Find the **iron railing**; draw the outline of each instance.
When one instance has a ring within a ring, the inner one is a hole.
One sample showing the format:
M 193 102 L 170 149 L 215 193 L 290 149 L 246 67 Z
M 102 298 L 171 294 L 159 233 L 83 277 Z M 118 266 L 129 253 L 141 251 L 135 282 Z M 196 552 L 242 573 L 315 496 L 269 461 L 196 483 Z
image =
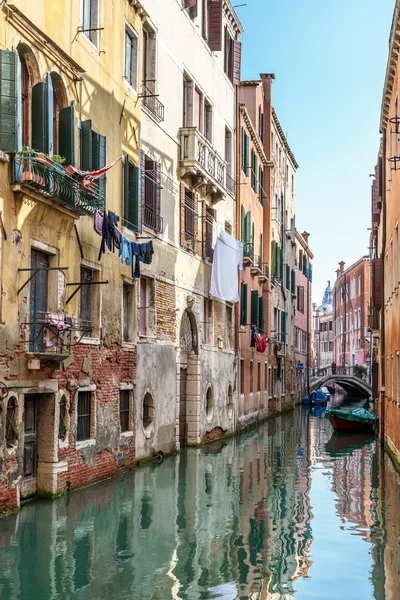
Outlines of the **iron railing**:
M 159 122 L 164 121 L 164 106 L 154 93 L 143 84 L 141 98 L 142 102 L 155 118 Z
M 45 358 L 52 360 L 63 360 L 70 355 L 72 346 L 80 342 L 82 338 L 90 336 L 93 329 L 93 325 L 91 321 L 79 319 L 73 319 L 61 313 L 55 313 L 38 311 L 32 320 L 21 323 L 21 329 L 25 334 L 25 342 L 28 346 L 28 352 L 41 355 Z
M 265 267 L 264 273 L 266 278 L 269 280 L 270 276 L 270 272 L 269 267 L 267 264 Z
M 261 274 L 262 272 L 262 257 L 260 256 L 255 255 L 254 257 L 253 264 L 253 268 L 254 268 L 258 269 Z
M 159 233 L 163 233 L 163 219 L 158 212 L 151 207 L 144 204 L 143 209 L 143 224 L 153 230 Z
M 235 196 L 236 195 L 237 185 L 236 187 L 236 182 L 227 172 L 226 174 L 226 187 L 229 192 L 233 195 Z
M 250 258 L 252 262 L 254 258 L 254 248 L 252 243 L 250 242 L 244 242 L 243 250 L 243 254 L 244 258 Z
M 74 173 L 71 168 L 56 162 L 43 153 L 39 153 L 32 151 L 23 151 L 15 154 L 14 163 L 14 183 L 19 183 L 51 199 L 61 205 L 80 215 L 92 215 L 100 208 L 104 207 L 105 201 L 104 195 L 99 189 L 98 182 L 89 178 L 85 179 Z

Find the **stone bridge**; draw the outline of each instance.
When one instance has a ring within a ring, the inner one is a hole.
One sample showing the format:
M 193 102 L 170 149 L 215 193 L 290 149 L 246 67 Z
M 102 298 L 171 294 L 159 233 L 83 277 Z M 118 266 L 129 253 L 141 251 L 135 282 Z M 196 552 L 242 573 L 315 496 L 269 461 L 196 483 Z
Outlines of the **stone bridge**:
M 353 368 L 337 368 L 333 374 L 331 368 L 325 368 L 327 369 L 311 370 L 310 377 L 310 391 L 315 390 L 328 384 L 334 382 L 342 386 L 347 391 L 356 395 L 371 397 L 372 390 L 369 378 L 363 379 L 353 374 Z

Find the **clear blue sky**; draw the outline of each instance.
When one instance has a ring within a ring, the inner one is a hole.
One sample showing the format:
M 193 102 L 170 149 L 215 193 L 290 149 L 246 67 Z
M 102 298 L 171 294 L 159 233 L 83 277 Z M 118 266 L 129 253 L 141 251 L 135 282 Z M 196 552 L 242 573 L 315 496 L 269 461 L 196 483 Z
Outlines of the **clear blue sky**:
M 233 5 L 248 4 L 236 9 L 245 30 L 242 38 L 243 48 L 242 79 L 256 79 L 261 72 L 275 72 L 273 103 L 300 167 L 297 173 L 296 225 L 300 231 L 306 230 L 311 234 L 310 245 L 315 255 L 314 266 L 313 301 L 320 304 L 327 279 L 334 280 L 337 263 L 344 259 L 347 267 L 367 252 L 370 222 L 370 199 L 371 179 L 378 151 L 380 107 L 388 53 L 388 43 L 395 0 L 233 0 Z

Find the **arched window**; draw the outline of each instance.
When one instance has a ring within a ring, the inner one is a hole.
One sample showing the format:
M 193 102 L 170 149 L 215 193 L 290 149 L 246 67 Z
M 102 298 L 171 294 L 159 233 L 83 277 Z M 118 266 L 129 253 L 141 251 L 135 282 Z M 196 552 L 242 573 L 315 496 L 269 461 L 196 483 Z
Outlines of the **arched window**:
M 232 386 L 230 383 L 228 387 L 227 407 L 228 413 L 228 417 L 231 419 L 233 415 L 233 408 L 234 410 L 233 401 L 233 393 Z
M 154 401 L 152 396 L 148 391 L 145 395 L 143 403 L 143 425 L 146 430 L 154 423 L 155 418 L 155 414 Z
M 206 412 L 207 418 L 211 418 L 213 410 L 214 404 L 214 400 L 212 388 L 210 385 L 207 390 L 206 399 Z
M 67 398 L 63 395 L 59 404 L 59 434 L 58 436 L 61 441 L 65 440 L 67 433 Z
M 6 443 L 8 447 L 12 447 L 17 440 L 17 422 L 16 418 L 17 404 L 15 398 L 11 397 L 8 402 L 6 417 Z
M 25 59 L 22 54 L 19 54 L 20 63 L 21 69 L 21 102 L 22 106 L 21 113 L 21 124 L 22 142 L 23 146 L 29 146 L 30 139 L 29 130 L 29 114 L 30 92 L 30 80 L 28 68 Z

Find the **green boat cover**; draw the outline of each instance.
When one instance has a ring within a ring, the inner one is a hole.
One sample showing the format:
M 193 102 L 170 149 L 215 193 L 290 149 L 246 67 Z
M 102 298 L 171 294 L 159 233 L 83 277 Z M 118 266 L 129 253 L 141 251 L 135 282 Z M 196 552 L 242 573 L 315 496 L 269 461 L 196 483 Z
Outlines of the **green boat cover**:
M 363 408 L 358 408 L 353 410 L 348 411 L 340 409 L 335 409 L 327 410 L 325 414 L 327 418 L 332 416 L 340 418 L 346 420 L 350 421 L 354 421 L 371 425 L 375 423 L 376 417 L 369 412 Z

